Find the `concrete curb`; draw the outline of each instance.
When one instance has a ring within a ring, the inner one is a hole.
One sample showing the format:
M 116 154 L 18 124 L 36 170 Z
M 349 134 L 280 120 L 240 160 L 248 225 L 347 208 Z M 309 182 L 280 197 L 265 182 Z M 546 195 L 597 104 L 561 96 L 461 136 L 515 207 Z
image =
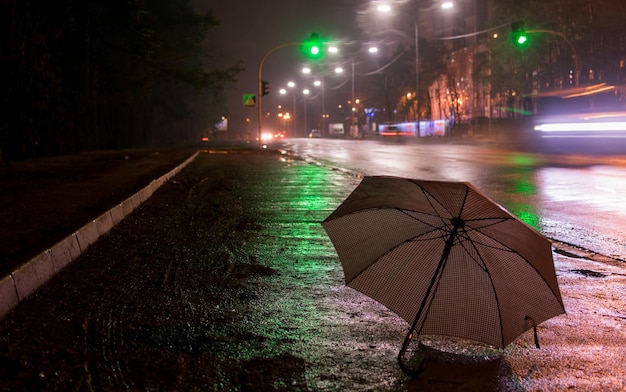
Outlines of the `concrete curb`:
M 99 237 L 107 233 L 151 196 L 154 192 L 196 158 L 199 153 L 198 151 L 181 164 L 159 178 L 154 180 L 148 185 L 110 210 L 97 217 L 52 247 L 39 254 L 9 274 L 0 279 L 0 320 L 22 301 L 51 279 L 57 273 L 76 259 L 87 250 L 89 246 L 96 242 Z

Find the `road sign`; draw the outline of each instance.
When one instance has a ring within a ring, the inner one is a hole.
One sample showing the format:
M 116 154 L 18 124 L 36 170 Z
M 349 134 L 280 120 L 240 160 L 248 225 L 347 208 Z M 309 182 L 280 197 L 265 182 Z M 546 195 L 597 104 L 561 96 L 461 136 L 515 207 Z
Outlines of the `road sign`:
M 244 94 L 243 97 L 243 106 L 246 107 L 256 107 L 256 94 Z

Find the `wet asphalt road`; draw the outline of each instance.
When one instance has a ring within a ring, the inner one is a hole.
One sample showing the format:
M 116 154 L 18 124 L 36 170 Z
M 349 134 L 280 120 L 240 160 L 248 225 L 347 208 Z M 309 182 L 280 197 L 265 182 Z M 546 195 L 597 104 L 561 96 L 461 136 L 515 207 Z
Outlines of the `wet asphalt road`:
M 375 138 L 369 140 L 309 139 L 290 139 L 284 142 L 285 148 L 332 166 L 348 168 L 352 171 L 369 175 L 388 175 L 429 180 L 469 181 L 484 193 L 548 237 L 621 260 L 626 260 L 626 210 L 623 206 L 626 199 L 626 159 L 621 155 L 592 154 L 574 150 L 570 153 L 550 154 L 525 151 L 518 146 L 501 140 L 425 139 L 407 138 L 394 140 Z

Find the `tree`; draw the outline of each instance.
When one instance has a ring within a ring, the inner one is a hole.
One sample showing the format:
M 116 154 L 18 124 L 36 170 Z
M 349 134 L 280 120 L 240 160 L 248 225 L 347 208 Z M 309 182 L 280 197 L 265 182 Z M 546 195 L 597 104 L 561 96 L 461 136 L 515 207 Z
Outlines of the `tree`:
M 219 118 L 217 110 L 224 86 L 232 82 L 241 68 L 240 63 L 221 69 L 213 66 L 213 59 L 205 55 L 204 45 L 207 35 L 218 22 L 213 14 L 198 15 L 193 12 L 189 1 L 161 0 L 60 0 L 53 3 L 42 0 L 6 0 L 0 6 L 0 30 L 5 38 L 0 43 L 0 86 L 4 94 L 0 103 L 3 108 L 0 117 L 0 159 L 14 160 L 36 156 L 63 154 L 92 149 L 133 147 L 154 143 L 188 142 L 195 139 L 197 128 Z

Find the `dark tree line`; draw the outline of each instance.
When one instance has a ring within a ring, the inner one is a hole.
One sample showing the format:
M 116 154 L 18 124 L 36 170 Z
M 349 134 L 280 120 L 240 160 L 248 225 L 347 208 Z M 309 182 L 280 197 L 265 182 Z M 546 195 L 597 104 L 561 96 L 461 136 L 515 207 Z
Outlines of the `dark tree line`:
M 214 124 L 220 116 L 220 94 L 242 69 L 240 63 L 219 68 L 215 59 L 207 54 L 218 50 L 211 47 L 211 30 L 219 23 L 213 14 L 197 15 L 186 0 L 3 0 L 0 4 L 0 86 L 2 93 L 0 124 L 0 161 L 7 161 L 101 149 L 115 149 L 160 144 L 187 143 L 198 139 L 200 130 Z

